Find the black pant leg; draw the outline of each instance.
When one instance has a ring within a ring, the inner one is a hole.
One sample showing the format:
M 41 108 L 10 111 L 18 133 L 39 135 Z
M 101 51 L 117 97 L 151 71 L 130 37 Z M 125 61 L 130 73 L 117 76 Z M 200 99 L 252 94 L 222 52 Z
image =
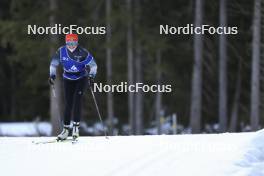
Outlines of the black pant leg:
M 81 116 L 82 102 L 82 98 L 85 90 L 87 86 L 87 81 L 88 83 L 87 77 L 85 77 L 80 79 L 79 79 L 76 86 L 76 90 L 74 96 L 74 110 L 73 114 L 74 116 L 73 118 L 74 122 L 80 122 Z
M 63 79 L 64 83 L 64 90 L 65 102 L 64 119 L 64 125 L 70 125 L 72 109 L 73 108 L 74 94 L 76 87 L 76 81 L 66 80 L 68 79 Z

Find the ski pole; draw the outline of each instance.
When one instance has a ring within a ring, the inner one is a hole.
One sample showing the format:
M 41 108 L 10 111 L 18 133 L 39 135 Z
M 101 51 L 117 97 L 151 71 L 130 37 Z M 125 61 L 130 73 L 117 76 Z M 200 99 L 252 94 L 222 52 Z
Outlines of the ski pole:
M 56 99 L 56 94 L 54 85 L 52 85 L 52 89 L 53 95 Z
M 97 103 L 94 93 L 91 86 L 89 86 L 90 88 L 91 93 L 94 101 L 94 105 L 95 104 L 98 116 L 103 126 L 104 130 L 104 134 L 106 139 L 109 139 L 107 135 L 106 129 L 104 124 L 103 123 L 99 109 Z

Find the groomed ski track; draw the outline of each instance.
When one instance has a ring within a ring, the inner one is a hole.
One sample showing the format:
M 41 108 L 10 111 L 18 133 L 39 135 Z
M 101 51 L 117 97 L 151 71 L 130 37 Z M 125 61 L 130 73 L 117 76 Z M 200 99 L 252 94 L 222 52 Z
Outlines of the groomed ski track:
M 0 137 L 0 172 L 2 176 L 171 176 L 256 176 L 264 175 L 264 131 L 241 133 L 207 134 L 193 135 L 171 135 L 149 136 L 116 136 L 107 138 L 103 137 L 80 137 L 78 143 L 74 144 L 70 142 L 40 144 L 36 145 L 31 141 L 42 141 L 55 139 L 50 137 Z

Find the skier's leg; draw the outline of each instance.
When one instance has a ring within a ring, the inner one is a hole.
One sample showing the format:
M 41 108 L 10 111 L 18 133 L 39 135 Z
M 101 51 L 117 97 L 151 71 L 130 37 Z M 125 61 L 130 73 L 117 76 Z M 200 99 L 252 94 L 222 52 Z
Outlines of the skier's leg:
M 65 79 L 63 81 L 65 101 L 64 119 L 64 127 L 62 132 L 58 135 L 57 139 L 60 140 L 64 140 L 68 137 L 70 128 L 71 113 L 73 104 L 73 98 L 75 87 L 75 83 L 72 81 Z
M 80 123 L 78 122 L 73 122 L 73 129 L 72 134 L 73 140 L 77 139 L 79 136 L 79 129 Z
M 87 78 L 85 77 L 79 80 L 78 81 L 76 87 L 76 91 L 74 95 L 74 114 L 73 121 L 74 119 L 73 128 L 73 137 L 76 138 L 79 136 L 79 127 L 81 116 L 82 100 L 82 99 L 87 82 Z
M 87 85 L 87 79 L 86 77 L 79 79 L 76 86 L 76 90 L 74 96 L 74 108 L 73 110 L 74 116 L 73 118 L 74 122 L 80 122 L 81 114 L 82 103 L 82 99 L 86 85 Z
M 74 81 L 69 80 L 65 79 L 64 80 L 64 93 L 65 101 L 64 118 L 64 125 L 70 125 L 71 118 L 71 114 L 73 106 L 74 99 L 74 95 L 76 84 L 76 82 Z

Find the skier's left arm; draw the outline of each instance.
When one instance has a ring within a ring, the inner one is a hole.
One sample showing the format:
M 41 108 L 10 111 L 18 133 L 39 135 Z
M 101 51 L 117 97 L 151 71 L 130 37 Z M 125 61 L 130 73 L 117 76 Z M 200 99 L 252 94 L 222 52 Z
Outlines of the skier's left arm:
M 85 66 L 88 74 L 88 79 L 89 83 L 87 83 L 91 86 L 93 85 L 95 76 L 96 76 L 97 72 L 97 65 L 95 61 L 95 60 L 92 55 L 89 54 L 89 57 L 91 57 L 91 59 L 89 63 Z
M 89 57 L 91 57 L 91 60 L 86 66 L 88 74 L 89 77 L 94 78 L 95 78 L 95 77 L 97 73 L 97 65 L 93 56 L 89 54 Z

